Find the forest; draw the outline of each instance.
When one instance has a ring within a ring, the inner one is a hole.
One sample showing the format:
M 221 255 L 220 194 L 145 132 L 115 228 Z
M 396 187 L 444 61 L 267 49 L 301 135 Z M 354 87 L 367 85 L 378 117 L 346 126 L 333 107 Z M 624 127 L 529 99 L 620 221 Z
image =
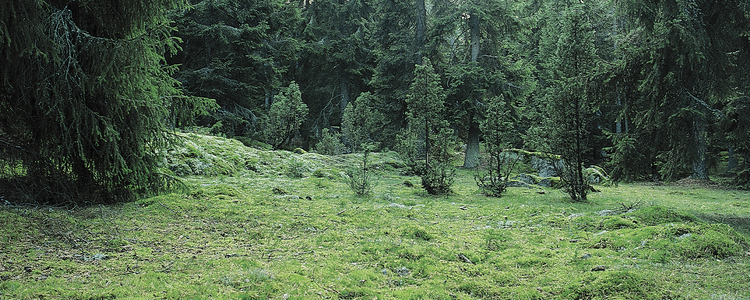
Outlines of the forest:
M 0 299 L 747 299 L 750 295 L 750 77 L 750 0 L 134 0 L 4 0 L 0 2 Z
M 602 166 L 616 181 L 673 180 L 689 177 L 705 181 L 722 160 L 727 162 L 726 174 L 739 186 L 748 186 L 748 99 L 742 83 L 747 79 L 749 58 L 747 2 L 741 1 L 514 1 L 396 1 L 392 0 L 312 1 L 136 1 L 129 4 L 105 1 L 6 1 L 2 21 L 2 149 L 10 169 L 20 165 L 31 179 L 59 194 L 81 193 L 81 187 L 95 187 L 96 193 L 113 196 L 170 185 L 155 170 L 158 145 L 169 141 L 162 131 L 191 124 L 211 127 L 211 132 L 252 144 L 255 140 L 280 150 L 299 148 L 333 154 L 360 151 L 362 142 L 374 150 L 412 148 L 414 155 L 428 156 L 430 143 L 443 143 L 435 148 L 462 145 L 464 167 L 472 168 L 480 164 L 480 144 L 491 130 L 501 130 L 504 136 L 493 145 L 561 155 L 568 166 Z M 368 130 L 356 137 L 346 130 L 346 109 L 363 113 L 356 122 L 367 122 Z M 418 88 L 419 66 L 427 66 L 424 85 Z M 484 129 L 482 125 L 493 118 L 503 119 Z
M 159 149 L 171 141 L 168 131 L 192 125 L 209 127 L 212 133 L 239 140 L 248 145 L 265 145 L 275 149 L 302 149 L 328 154 L 396 150 L 414 160 L 415 172 L 430 171 L 429 154 L 438 157 L 458 153 L 463 155 L 463 167 L 472 168 L 481 164 L 483 149 L 516 149 L 558 155 L 572 172 L 567 181 L 583 190 L 579 169 L 598 165 L 616 182 L 673 181 L 688 177 L 707 181 L 712 170 L 727 177 L 733 186 L 750 187 L 748 97 L 745 85 L 750 64 L 749 18 L 747 1 L 617 0 L 576 1 L 438 0 L 348 0 L 296 1 L 266 0 L 114 1 L 4 0 L 0 22 L 2 73 L 0 148 L 6 171 L 22 174 L 26 192 L 51 201 L 93 202 L 132 198 L 137 193 L 168 188 L 176 182 L 159 169 Z

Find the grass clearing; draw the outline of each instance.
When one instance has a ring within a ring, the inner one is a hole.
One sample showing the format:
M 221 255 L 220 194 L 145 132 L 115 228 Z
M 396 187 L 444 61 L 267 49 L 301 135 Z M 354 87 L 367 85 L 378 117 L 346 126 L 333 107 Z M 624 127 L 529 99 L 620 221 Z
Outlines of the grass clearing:
M 371 197 L 356 197 L 338 174 L 357 158 L 349 156 L 334 157 L 247 148 L 238 142 L 200 135 L 184 135 L 193 145 L 173 150 L 170 170 L 181 172 L 189 191 L 157 196 L 126 204 L 67 209 L 4 206 L 0 215 L 0 298 L 19 299 L 174 299 L 178 298 L 279 299 L 660 299 L 746 299 L 750 297 L 750 192 L 681 186 L 623 185 L 616 187 L 596 187 L 603 192 L 591 194 L 589 203 L 572 203 L 560 190 L 512 188 L 500 199 L 481 196 L 468 170 L 459 170 L 453 196 L 430 197 L 419 186 L 419 178 L 398 175 L 400 164 L 394 153 L 376 153 L 372 158 L 378 180 Z M 637 205 L 634 211 L 621 213 L 621 208 Z

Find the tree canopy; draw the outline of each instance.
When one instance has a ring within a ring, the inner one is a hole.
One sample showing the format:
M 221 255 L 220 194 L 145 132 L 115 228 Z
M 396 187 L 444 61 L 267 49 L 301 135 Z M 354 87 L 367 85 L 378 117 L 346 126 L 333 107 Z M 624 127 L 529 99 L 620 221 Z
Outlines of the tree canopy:
M 561 156 L 581 179 L 579 169 L 593 165 L 606 169 L 615 180 L 676 180 L 687 176 L 705 181 L 711 173 L 731 176 L 739 186 L 750 187 L 750 117 L 746 84 L 750 68 L 750 15 L 745 1 L 669 0 L 522 1 L 500 0 L 324 0 L 320 1 L 240 0 L 143 0 L 131 1 L 15 0 L 0 2 L 0 110 L 0 161 L 15 170 L 16 186 L 26 188 L 36 198 L 84 199 L 80 193 L 95 195 L 95 201 L 110 201 L 167 185 L 169 176 L 158 171 L 159 151 L 169 141 L 168 129 L 194 123 L 213 127 L 215 133 L 248 141 L 256 139 L 281 149 L 310 148 L 325 139 L 335 152 L 360 151 L 364 141 L 385 150 L 404 146 L 403 139 L 419 142 L 411 149 L 422 155 L 431 155 L 431 138 L 446 133 L 461 141 L 465 168 L 480 166 L 481 143 L 496 151 L 498 144 Z M 487 118 L 503 115 L 502 130 L 508 141 L 488 139 Z M 429 72 L 423 91 L 413 84 Z
M 177 108 L 190 108 L 191 112 L 204 112 L 212 106 L 210 101 L 182 96 L 176 81 L 171 76 L 176 68 L 165 63 L 164 52 L 176 52 L 178 48 L 166 15 L 168 10 L 186 6 L 183 1 L 52 1 L 20 0 L 2 2 L 0 25 L 0 56 L 2 92 L 0 96 L 0 149 L 3 161 L 12 165 L 20 164 L 26 176 L 14 186 L 34 196 L 26 201 L 83 203 L 117 201 L 130 198 L 140 192 L 162 188 L 169 184 L 168 175 L 158 172 L 159 151 L 168 141 L 165 131 Z

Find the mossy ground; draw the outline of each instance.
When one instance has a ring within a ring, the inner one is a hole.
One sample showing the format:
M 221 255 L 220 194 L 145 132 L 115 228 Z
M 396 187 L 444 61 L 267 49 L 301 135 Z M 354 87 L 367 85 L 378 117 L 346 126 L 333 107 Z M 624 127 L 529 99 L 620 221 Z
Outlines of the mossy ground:
M 334 157 L 246 148 L 241 143 L 207 136 L 187 135 L 195 150 L 171 149 L 196 162 L 191 166 L 182 159 L 172 160 L 172 165 L 187 164 L 183 174 L 188 190 L 122 204 L 71 209 L 6 206 L 0 212 L 0 299 L 104 299 L 127 298 L 152 299 L 320 299 L 747 299 L 750 295 L 750 192 L 670 186 L 624 185 L 598 188 L 587 203 L 571 203 L 563 192 L 552 189 L 511 188 L 502 199 L 480 196 L 470 171 L 460 170 L 451 196 L 432 197 L 419 188 L 419 178 L 398 175 L 399 162 L 394 153 L 372 155 L 378 182 L 371 197 L 356 197 L 338 174 L 350 164 L 356 164 L 356 155 Z M 615 210 L 641 203 L 633 212 L 600 216 L 601 210 Z

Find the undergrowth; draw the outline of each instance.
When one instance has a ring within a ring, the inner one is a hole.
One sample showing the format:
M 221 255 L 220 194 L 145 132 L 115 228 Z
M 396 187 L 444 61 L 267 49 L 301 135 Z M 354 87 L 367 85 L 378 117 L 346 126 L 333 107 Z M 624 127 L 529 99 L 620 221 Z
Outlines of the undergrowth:
M 548 188 L 509 188 L 500 199 L 483 196 L 475 184 L 470 170 L 458 170 L 451 195 L 431 196 L 414 184 L 420 177 L 398 175 L 402 164 L 394 153 L 371 153 L 368 170 L 379 180 L 368 197 L 355 196 L 340 173 L 363 159 L 356 155 L 325 156 L 248 148 L 238 142 L 188 133 L 182 137 L 194 143 L 170 151 L 165 167 L 182 177 L 189 190 L 142 199 L 131 203 L 70 209 L 4 205 L 0 213 L 0 271 L 0 298 L 17 299 L 176 299 L 180 298 L 249 299 L 688 299 L 746 299 L 750 297 L 749 192 L 742 191 L 622 184 L 617 187 L 596 186 L 602 192 L 589 194 L 589 203 L 572 203 L 562 191 Z M 290 172 L 290 166 L 301 172 Z

